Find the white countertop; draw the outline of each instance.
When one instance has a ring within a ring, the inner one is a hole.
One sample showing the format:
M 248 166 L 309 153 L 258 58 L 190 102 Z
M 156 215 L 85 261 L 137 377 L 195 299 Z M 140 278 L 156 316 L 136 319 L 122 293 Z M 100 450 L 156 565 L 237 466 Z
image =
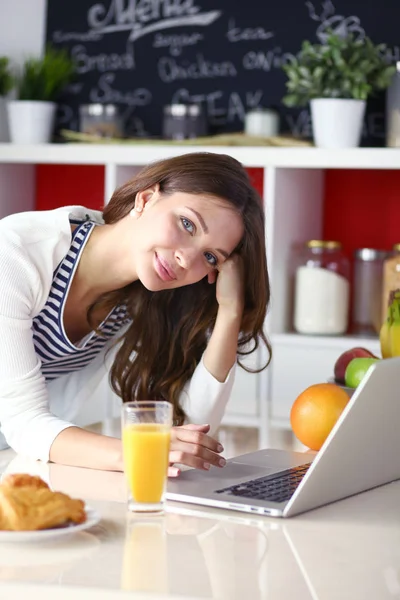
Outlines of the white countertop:
M 125 483 L 122 474 L 96 471 L 30 462 L 14 455 L 12 451 L 2 451 L 0 455 L 0 471 L 22 471 L 36 473 L 47 479 L 54 488 L 84 499 L 103 516 L 101 522 L 93 528 L 56 541 L 36 543 L 0 543 L 0 598 L 59 599 L 70 598 L 99 600 L 124 597 L 153 599 L 168 598 L 180 599 L 257 600 L 382 600 L 400 598 L 400 481 L 370 491 L 290 519 L 276 519 L 174 503 L 169 504 L 167 513 L 162 517 L 133 517 L 127 513 Z

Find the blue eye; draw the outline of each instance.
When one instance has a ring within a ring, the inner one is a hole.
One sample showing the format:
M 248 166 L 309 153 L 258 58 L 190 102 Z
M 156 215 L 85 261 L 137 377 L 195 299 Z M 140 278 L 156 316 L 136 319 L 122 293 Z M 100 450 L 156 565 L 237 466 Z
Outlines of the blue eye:
M 209 252 L 205 252 L 204 255 L 207 261 L 211 266 L 216 267 L 218 263 L 218 261 L 216 257 L 211 253 Z
M 188 219 L 184 217 L 181 217 L 181 221 L 184 228 L 186 230 L 191 234 L 193 234 L 195 231 L 195 227 L 193 223 Z

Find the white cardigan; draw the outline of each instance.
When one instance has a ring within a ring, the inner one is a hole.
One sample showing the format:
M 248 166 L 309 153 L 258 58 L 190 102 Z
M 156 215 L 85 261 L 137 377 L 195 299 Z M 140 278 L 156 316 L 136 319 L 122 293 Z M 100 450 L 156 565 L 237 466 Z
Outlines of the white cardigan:
M 32 339 L 32 319 L 39 314 L 46 303 L 52 282 L 53 273 L 69 249 L 71 241 L 70 217 L 83 221 L 86 215 L 95 222 L 103 223 L 101 213 L 78 206 L 71 206 L 48 211 L 18 213 L 0 220 L 0 418 L 1 430 L 10 446 L 17 452 L 35 459 L 48 460 L 51 446 L 58 433 L 74 424 L 57 417 L 50 412 L 48 389 L 41 371 L 41 363 L 35 351 Z M 219 382 L 207 371 L 202 360 L 182 393 L 181 402 L 190 422 L 209 423 L 215 432 L 221 420 L 233 386 L 235 368 L 233 367 L 224 383 Z

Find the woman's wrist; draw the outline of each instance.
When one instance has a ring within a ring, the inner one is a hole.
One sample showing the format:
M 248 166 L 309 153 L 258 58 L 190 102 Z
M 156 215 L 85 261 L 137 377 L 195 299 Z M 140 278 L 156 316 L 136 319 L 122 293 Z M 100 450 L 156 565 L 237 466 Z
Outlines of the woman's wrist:
M 238 322 L 240 327 L 241 319 L 242 321 L 244 307 L 240 304 L 232 303 L 228 305 L 219 305 L 217 316 L 219 318 L 221 318 L 227 321 L 234 322 Z
M 107 436 L 85 430 L 75 426 L 72 426 L 60 432 L 53 442 L 50 451 L 49 461 L 60 464 L 111 471 L 122 471 L 123 467 L 122 444 L 120 439 Z
M 120 471 L 124 471 L 123 456 L 122 443 L 120 439 L 111 438 L 116 440 L 115 441 L 115 455 L 113 463 L 115 464 L 115 469 L 112 470 Z
M 242 316 L 242 311 L 238 310 L 238 306 L 219 306 L 216 322 L 203 358 L 204 365 L 211 375 L 220 382 L 224 382 L 229 372 L 236 361 L 238 338 L 240 331 Z

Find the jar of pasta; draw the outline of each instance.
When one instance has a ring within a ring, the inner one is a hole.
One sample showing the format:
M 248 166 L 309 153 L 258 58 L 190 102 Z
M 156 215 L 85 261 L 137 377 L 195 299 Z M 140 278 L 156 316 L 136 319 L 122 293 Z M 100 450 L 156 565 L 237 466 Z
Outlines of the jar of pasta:
M 398 243 L 393 246 L 392 251 L 384 262 L 383 269 L 383 280 L 382 303 L 382 313 L 381 318 L 382 324 L 385 320 L 387 315 L 387 310 L 390 303 L 393 292 L 400 290 L 400 243 Z
M 294 317 L 293 322 L 294 328 L 298 333 L 313 335 L 337 335 L 345 333 L 348 329 L 349 315 L 350 283 L 350 264 L 348 259 L 343 253 L 341 244 L 336 241 L 310 240 L 303 247 L 299 248 L 296 259 L 294 285 Z

